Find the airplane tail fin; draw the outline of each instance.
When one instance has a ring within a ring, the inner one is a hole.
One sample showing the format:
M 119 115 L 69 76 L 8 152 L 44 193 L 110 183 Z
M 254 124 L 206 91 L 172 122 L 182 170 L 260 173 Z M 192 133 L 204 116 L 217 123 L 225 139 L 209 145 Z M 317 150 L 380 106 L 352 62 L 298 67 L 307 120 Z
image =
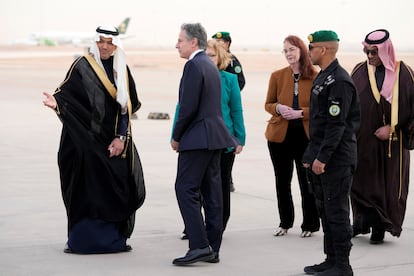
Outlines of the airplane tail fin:
M 122 34 L 126 34 L 126 33 L 130 19 L 130 17 L 125 18 L 123 21 L 122 21 L 118 27 L 119 33 Z

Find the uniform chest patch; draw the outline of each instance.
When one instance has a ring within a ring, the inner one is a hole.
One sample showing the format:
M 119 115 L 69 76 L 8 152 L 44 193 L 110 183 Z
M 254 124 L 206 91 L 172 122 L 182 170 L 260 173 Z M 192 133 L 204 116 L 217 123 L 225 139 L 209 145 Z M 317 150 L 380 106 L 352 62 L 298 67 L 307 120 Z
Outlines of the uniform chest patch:
M 235 74 L 236 73 L 238 74 L 241 73 L 242 70 L 240 66 L 238 66 L 234 67 Z
M 341 111 L 341 110 L 340 106 L 336 104 L 332 104 L 329 108 L 329 113 L 331 116 L 335 116 L 334 117 L 339 115 Z

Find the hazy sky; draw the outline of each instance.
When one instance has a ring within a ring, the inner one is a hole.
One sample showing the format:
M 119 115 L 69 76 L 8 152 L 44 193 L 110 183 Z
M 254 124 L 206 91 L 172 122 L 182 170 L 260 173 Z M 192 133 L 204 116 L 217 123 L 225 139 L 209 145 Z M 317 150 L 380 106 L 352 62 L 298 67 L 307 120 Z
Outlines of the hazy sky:
M 0 44 L 7 44 L 14 40 L 25 39 L 34 31 L 94 31 L 98 25 L 110 23 L 117 26 L 126 16 L 131 17 L 128 33 L 136 36 L 131 42 L 144 46 L 161 46 L 174 48 L 177 38 L 180 25 L 185 22 L 201 22 L 210 36 L 217 31 L 230 31 L 233 39 L 233 47 L 249 47 L 280 48 L 283 38 L 290 34 L 296 34 L 305 40 L 308 34 L 321 29 L 331 29 L 337 32 L 343 46 L 361 47 L 361 42 L 367 33 L 378 28 L 387 28 L 390 32 L 396 50 L 410 50 L 414 52 L 414 24 L 412 20 L 414 7 L 414 2 L 410 0 L 274 0 L 210 0 L 206 1 L 170 0 L 72 0 L 68 1 L 52 0 L 0 0 L 0 9 L 1 31 Z

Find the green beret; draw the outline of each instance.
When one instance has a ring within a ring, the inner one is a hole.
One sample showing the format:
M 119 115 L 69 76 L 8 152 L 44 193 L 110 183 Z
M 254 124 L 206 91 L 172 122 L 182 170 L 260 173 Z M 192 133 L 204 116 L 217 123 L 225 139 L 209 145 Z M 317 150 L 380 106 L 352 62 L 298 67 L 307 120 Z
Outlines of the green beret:
M 231 41 L 230 33 L 228 32 L 218 32 L 216 33 L 211 37 L 217 39 L 221 39 Z
M 339 41 L 338 35 L 333 31 L 329 30 L 319 30 L 321 31 L 317 31 L 307 36 L 310 43 L 322 42 L 333 41 Z

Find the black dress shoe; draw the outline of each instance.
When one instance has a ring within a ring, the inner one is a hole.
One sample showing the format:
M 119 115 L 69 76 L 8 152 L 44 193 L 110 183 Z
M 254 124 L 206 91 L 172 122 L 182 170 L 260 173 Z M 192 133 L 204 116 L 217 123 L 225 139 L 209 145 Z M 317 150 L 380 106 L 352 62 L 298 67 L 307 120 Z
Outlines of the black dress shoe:
M 219 257 L 219 253 L 218 252 L 214 252 L 214 258 L 210 260 L 209 260 L 205 262 L 212 263 L 219 263 L 220 261 Z
M 196 262 L 203 261 L 208 261 L 213 260 L 215 256 L 213 251 L 212 251 L 210 247 L 205 247 L 205 248 L 189 250 L 186 254 L 185 256 L 174 259 L 172 263 L 175 265 L 182 266 L 192 264 Z
M 370 243 L 373 244 L 382 244 L 384 241 L 385 230 L 376 228 L 374 228 L 373 227 L 372 232 L 370 239 Z
M 188 236 L 184 230 L 183 233 L 181 235 L 180 239 L 183 240 L 188 240 L 189 239 Z
M 125 249 L 121 251 L 124 252 L 128 252 L 132 251 L 132 247 L 130 245 L 126 245 Z
M 64 253 L 69 253 L 67 254 L 73 253 L 72 249 L 71 249 L 67 243 L 66 243 L 63 250 Z

